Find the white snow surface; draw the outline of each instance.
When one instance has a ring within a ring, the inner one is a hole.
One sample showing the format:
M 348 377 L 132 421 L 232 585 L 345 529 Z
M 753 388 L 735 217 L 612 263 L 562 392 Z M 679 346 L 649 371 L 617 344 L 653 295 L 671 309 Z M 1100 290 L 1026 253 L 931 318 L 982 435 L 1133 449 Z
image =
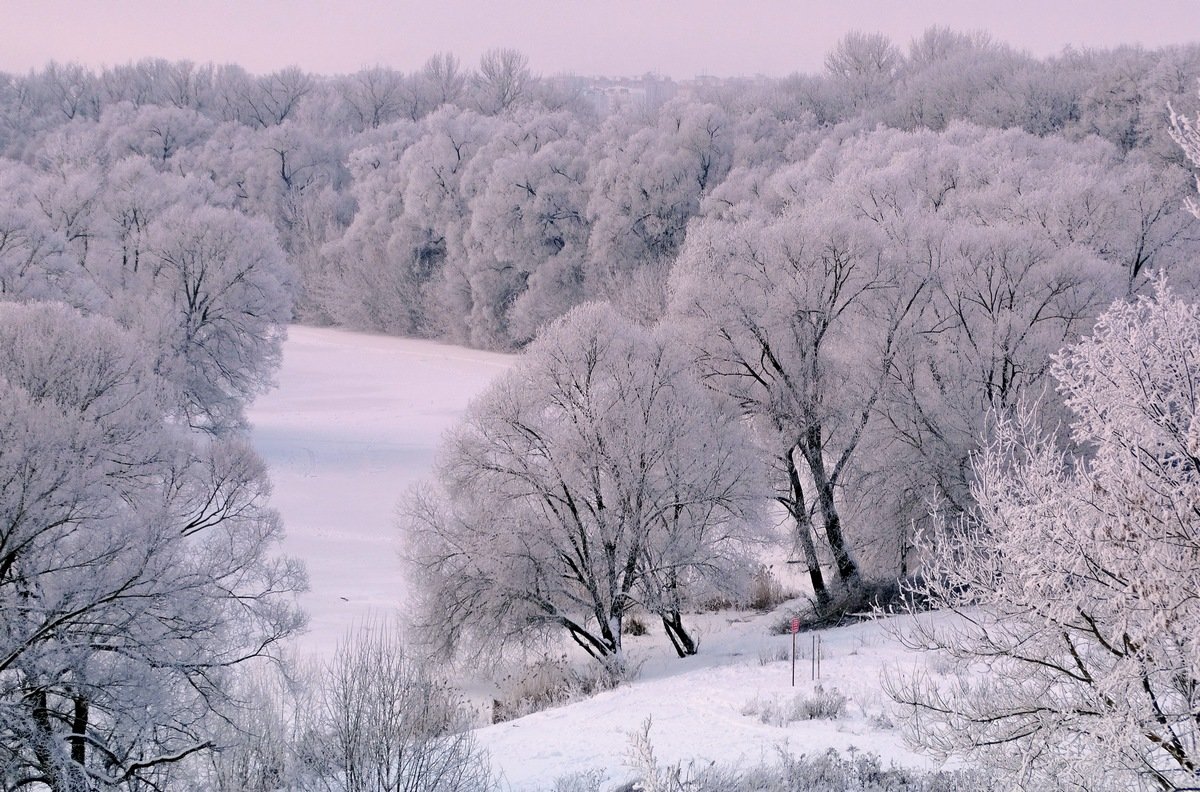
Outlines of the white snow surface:
M 791 635 L 770 635 L 770 627 L 782 619 L 773 614 L 719 613 L 694 615 L 684 621 L 701 633 L 700 655 L 682 660 L 674 656 L 658 635 L 641 638 L 626 637 L 627 650 L 635 662 L 643 658 L 640 675 L 630 683 L 576 702 L 476 730 L 511 792 L 550 790 L 553 780 L 573 772 L 600 769 L 612 786 L 635 778 L 630 756 L 630 737 L 649 719 L 651 742 L 660 767 L 678 763 L 686 773 L 714 763 L 741 768 L 777 762 L 781 748 L 794 755 L 823 753 L 828 748 L 876 753 L 889 763 L 930 770 L 937 764 L 908 750 L 894 725 L 895 715 L 880 685 L 880 672 L 911 667 L 917 661 L 888 635 L 885 622 L 867 622 L 797 636 L 796 684 L 792 686 Z M 783 709 L 797 697 L 812 697 L 818 687 L 839 692 L 847 698 L 842 714 L 835 719 L 764 723 L 759 714 L 767 703 Z M 813 639 L 820 635 L 820 679 L 813 680 Z
M 386 617 L 404 605 L 396 508 L 405 491 L 429 473 L 440 437 L 462 415 L 469 401 L 511 364 L 513 357 L 419 340 L 395 338 L 334 329 L 290 326 L 276 389 L 257 400 L 248 412 L 254 445 L 267 462 L 274 487 L 272 500 L 285 522 L 284 553 L 304 560 L 310 577 L 310 590 L 300 600 L 310 616 L 309 631 L 296 642 L 299 654 L 327 656 L 347 630 L 368 617 Z
M 297 326 L 290 328 L 277 388 L 250 409 L 253 442 L 269 464 L 274 485 L 273 501 L 286 523 L 285 553 L 305 560 L 312 585 L 301 601 L 311 617 L 310 630 L 296 641 L 298 654 L 327 658 L 347 630 L 367 617 L 387 617 L 404 607 L 396 507 L 405 490 L 429 472 L 439 439 L 468 405 L 515 358 L 424 341 Z M 823 631 L 820 681 L 812 680 L 813 633 L 798 635 L 795 688 L 792 684 L 791 636 L 769 633 L 782 615 L 742 613 L 692 614 L 686 622 L 702 640 L 698 657 L 676 659 L 653 621 L 647 637 L 626 637 L 626 651 L 640 671 L 632 682 L 589 698 L 476 730 L 510 792 L 551 788 L 556 778 L 578 771 L 602 770 L 612 786 L 635 777 L 628 760 L 630 736 L 649 718 L 651 738 L 659 763 L 752 765 L 776 760 L 779 749 L 811 754 L 830 748 L 870 751 L 907 766 L 934 766 L 904 747 L 880 684 L 880 670 L 923 662 L 905 653 L 879 621 Z M 783 706 L 797 696 L 810 696 L 818 684 L 848 696 L 844 711 L 837 719 L 765 724 L 758 714 L 765 702 Z M 486 719 L 495 688 L 472 678 L 464 680 Z

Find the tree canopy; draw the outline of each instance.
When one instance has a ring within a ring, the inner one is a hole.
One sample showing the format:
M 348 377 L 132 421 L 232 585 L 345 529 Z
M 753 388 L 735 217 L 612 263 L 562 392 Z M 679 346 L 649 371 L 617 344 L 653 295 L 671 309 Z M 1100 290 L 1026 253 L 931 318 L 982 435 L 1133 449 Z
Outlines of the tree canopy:
M 762 535 L 754 518 L 761 499 L 759 470 L 737 417 L 719 407 L 694 376 L 687 357 L 661 333 L 636 327 L 606 306 L 586 304 L 546 329 L 517 365 L 472 404 L 461 425 L 448 437 L 432 484 L 409 501 L 406 531 L 410 562 L 425 598 L 418 617 L 423 633 L 446 649 L 473 649 L 565 631 L 583 650 L 617 670 L 622 664 L 622 623 L 635 604 L 660 616 L 680 655 L 695 652 L 695 642 L 681 624 L 683 607 L 746 585 L 749 551 Z

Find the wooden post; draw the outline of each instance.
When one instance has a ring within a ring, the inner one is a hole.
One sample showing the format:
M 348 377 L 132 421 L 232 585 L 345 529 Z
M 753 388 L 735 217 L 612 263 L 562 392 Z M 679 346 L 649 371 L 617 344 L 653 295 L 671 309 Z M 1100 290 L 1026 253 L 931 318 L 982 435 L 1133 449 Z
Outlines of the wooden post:
M 790 624 L 792 641 L 792 687 L 795 687 L 796 646 L 797 639 L 797 635 L 799 631 L 800 621 L 799 617 L 793 617 Z
M 791 658 L 792 662 L 791 667 L 791 683 L 792 687 L 795 687 L 796 653 L 796 634 L 794 631 L 791 636 L 792 639 L 791 644 Z

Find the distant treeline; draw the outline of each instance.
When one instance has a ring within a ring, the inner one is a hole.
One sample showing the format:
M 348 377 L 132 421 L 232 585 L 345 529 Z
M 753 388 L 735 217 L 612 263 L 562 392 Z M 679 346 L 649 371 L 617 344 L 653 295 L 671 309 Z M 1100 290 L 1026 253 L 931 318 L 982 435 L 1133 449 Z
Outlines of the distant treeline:
M 1119 178 L 1130 160 L 1170 187 L 1163 210 L 1171 213 L 1186 189 L 1183 156 L 1167 135 L 1169 105 L 1184 113 L 1195 109 L 1200 47 L 1069 52 L 1040 61 L 987 38 L 934 28 L 902 50 L 880 35 L 850 34 L 828 55 L 824 73 L 777 79 L 700 79 L 679 83 L 653 76 L 624 80 L 534 76 L 520 52 L 493 50 L 471 69 L 451 55 L 436 55 L 414 74 L 379 67 L 332 78 L 289 69 L 257 77 L 237 66 L 151 60 L 95 71 L 57 63 L 24 76 L 0 75 L 0 143 L 6 180 L 23 186 L 9 202 L 42 207 L 31 220 L 44 247 L 34 256 L 0 247 L 0 291 L 21 293 L 11 258 L 46 259 L 88 239 L 112 236 L 113 193 L 143 196 L 145 217 L 173 202 L 165 194 L 178 190 L 270 222 L 296 274 L 298 320 L 428 337 L 495 349 L 520 348 L 549 320 L 588 299 L 609 299 L 639 319 L 656 318 L 664 305 L 664 284 L 692 221 L 726 215 L 732 207 L 770 201 L 768 182 L 826 144 L 869 139 L 881 129 L 975 136 L 1000 128 L 1087 145 L 1104 164 L 1094 176 Z M 65 195 L 52 180 L 76 184 Z

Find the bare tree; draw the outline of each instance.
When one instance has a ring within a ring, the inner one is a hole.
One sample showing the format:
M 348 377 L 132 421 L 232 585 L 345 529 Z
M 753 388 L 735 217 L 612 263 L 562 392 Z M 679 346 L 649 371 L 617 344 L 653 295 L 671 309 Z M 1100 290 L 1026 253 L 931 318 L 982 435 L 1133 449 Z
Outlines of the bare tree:
M 488 50 L 481 56 L 478 71 L 473 82 L 476 105 L 480 112 L 489 115 L 499 115 L 527 97 L 530 87 L 531 76 L 528 67 L 528 58 L 518 50 L 506 48 Z
M 436 107 L 459 102 L 466 88 L 466 77 L 456 56 L 448 53 L 435 53 L 426 62 L 420 74 L 430 88 L 431 96 Z
M 896 78 L 904 63 L 904 54 L 883 34 L 852 31 L 843 37 L 825 59 L 825 67 L 852 108 L 860 111 L 873 105 L 886 101 L 894 90 Z
M 471 732 L 470 713 L 452 689 L 432 675 L 422 662 L 405 649 L 394 629 L 379 623 L 368 623 L 349 634 L 321 676 L 318 712 L 300 747 L 302 763 L 312 774 L 307 781 L 313 788 L 339 792 L 479 792 L 493 788 L 487 753 L 477 744 Z
M 405 78 L 403 74 L 384 67 L 375 67 L 360 71 L 342 82 L 341 100 L 346 105 L 353 120 L 354 128 L 358 130 L 375 129 L 400 117 L 405 103 L 404 88 Z
M 245 108 L 247 116 L 244 120 L 256 126 L 264 128 L 283 123 L 295 115 L 302 99 L 313 90 L 313 78 L 294 66 L 263 76 L 249 79 L 241 85 L 238 95 Z

